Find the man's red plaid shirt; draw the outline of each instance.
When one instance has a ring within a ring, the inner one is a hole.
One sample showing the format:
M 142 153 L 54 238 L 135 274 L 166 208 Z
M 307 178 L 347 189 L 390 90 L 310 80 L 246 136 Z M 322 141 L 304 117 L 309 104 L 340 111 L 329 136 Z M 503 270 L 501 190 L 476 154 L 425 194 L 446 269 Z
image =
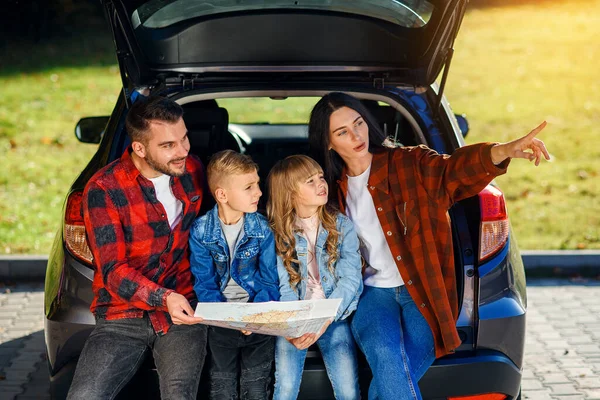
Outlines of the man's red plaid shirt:
M 185 296 L 190 302 L 195 300 L 189 262 L 188 240 L 190 227 L 199 213 L 203 194 L 204 172 L 201 162 L 193 156 L 187 156 L 185 175 L 171 178 L 171 186 L 174 196 L 183 203 L 183 214 L 179 223 L 171 229 L 163 206 L 157 199 L 153 183 L 141 175 L 132 161 L 129 148 L 122 156 L 96 173 L 85 187 L 83 199 L 83 213 L 87 237 L 94 257 L 95 273 L 93 283 L 94 298 L 90 309 L 98 319 L 142 318 L 146 311 L 157 334 L 166 334 L 172 322 L 166 308 L 166 297 L 173 291 Z

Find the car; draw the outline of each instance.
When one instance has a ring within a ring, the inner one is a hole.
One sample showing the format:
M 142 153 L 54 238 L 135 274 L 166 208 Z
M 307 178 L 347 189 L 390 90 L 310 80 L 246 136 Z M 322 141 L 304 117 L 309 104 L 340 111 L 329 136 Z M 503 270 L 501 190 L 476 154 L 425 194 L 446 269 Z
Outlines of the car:
M 309 153 L 307 138 L 308 113 L 320 96 L 333 91 L 347 92 L 362 100 L 391 140 L 403 146 L 424 144 L 441 153 L 450 153 L 464 145 L 468 124 L 464 116 L 455 115 L 443 93 L 453 53 L 453 45 L 466 9 L 466 0 L 303 1 L 277 0 L 256 2 L 172 0 L 102 0 L 113 34 L 123 86 L 110 117 L 83 118 L 76 127 L 76 136 L 84 143 L 99 143 L 98 150 L 67 192 L 61 225 L 49 256 L 45 285 L 45 337 L 52 398 L 65 398 L 81 349 L 95 322 L 89 308 L 92 300 L 93 258 L 87 243 L 82 214 L 82 191 L 93 173 L 120 156 L 130 143 L 123 124 L 130 105 L 142 96 L 161 93 L 182 104 L 192 152 L 205 163 L 213 152 L 228 148 L 251 155 L 258 164 L 262 182 L 273 163 L 289 154 Z M 523 363 L 527 301 L 523 263 L 511 228 L 502 191 L 493 183 L 477 195 L 459 202 L 450 209 L 460 310 L 456 324 L 462 343 L 453 354 L 437 359 L 419 383 L 424 399 L 465 399 L 494 400 L 519 398 Z M 301 399 L 326 399 L 334 396 L 317 347 L 313 346 L 308 353 L 300 395 Z M 120 396 L 124 398 L 146 398 L 157 394 L 156 377 L 151 356 Z M 360 361 L 361 389 L 365 398 L 371 373 L 363 357 Z M 259 108 L 254 120 L 243 119 L 240 110 Z M 302 118 L 292 117 L 284 110 L 297 109 Z

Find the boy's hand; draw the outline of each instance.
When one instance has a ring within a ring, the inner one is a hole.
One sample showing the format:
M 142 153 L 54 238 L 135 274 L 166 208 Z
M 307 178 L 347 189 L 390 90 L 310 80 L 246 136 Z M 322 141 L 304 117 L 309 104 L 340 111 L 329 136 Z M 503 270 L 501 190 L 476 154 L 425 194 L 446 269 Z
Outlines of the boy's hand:
M 203 322 L 203 319 L 199 317 L 194 317 L 194 311 L 185 297 L 175 292 L 173 292 L 168 295 L 166 299 L 166 303 L 168 311 L 174 324 L 180 325 L 183 324 L 190 325 L 199 323 Z
M 252 332 L 244 330 L 241 330 L 241 334 L 242 333 L 245 335 L 251 335 L 252 333 Z

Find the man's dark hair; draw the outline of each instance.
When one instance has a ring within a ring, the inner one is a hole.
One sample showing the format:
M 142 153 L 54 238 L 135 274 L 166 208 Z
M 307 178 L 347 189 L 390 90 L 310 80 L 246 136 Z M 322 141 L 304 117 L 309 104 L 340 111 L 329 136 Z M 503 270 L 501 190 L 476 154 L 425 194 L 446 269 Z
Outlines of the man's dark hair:
M 161 96 L 151 96 L 145 99 L 139 99 L 133 104 L 128 113 L 125 122 L 126 128 L 132 142 L 135 141 L 147 144 L 148 138 L 148 132 L 151 121 L 161 121 L 171 123 L 176 123 L 182 117 L 183 113 L 182 107 L 171 99 Z

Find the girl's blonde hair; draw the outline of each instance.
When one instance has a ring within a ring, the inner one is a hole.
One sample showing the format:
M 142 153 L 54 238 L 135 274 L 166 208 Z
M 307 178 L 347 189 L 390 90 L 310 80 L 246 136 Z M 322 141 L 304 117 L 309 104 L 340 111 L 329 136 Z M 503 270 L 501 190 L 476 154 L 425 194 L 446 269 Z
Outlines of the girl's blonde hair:
M 294 232 L 299 230 L 295 226 L 296 214 L 294 201 L 298 194 L 299 184 L 315 174 L 323 174 L 323 170 L 316 161 L 306 155 L 293 155 L 277 162 L 270 171 L 268 176 L 269 200 L 267 206 L 267 213 L 275 239 L 276 252 L 282 258 L 284 266 L 290 276 L 289 283 L 294 290 L 301 279 L 298 260 L 295 256 L 295 244 Z M 328 267 L 333 274 L 335 263 L 339 257 L 337 246 L 339 234 L 336 228 L 336 218 L 337 212 L 325 205 L 319 207 L 317 211 L 319 220 L 328 233 L 325 247 L 329 256 Z

